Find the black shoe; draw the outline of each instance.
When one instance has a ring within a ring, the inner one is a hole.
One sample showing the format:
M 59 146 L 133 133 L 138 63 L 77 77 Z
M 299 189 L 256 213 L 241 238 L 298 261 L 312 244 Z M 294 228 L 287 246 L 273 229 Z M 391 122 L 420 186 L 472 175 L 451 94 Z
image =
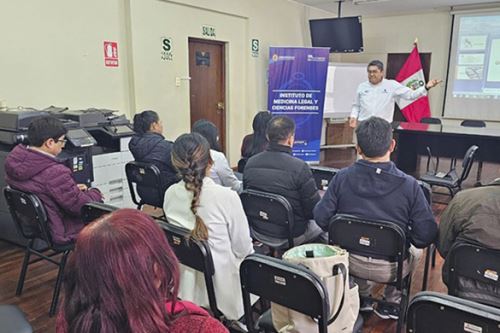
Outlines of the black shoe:
M 374 306 L 375 302 L 373 300 L 369 299 L 362 299 L 360 305 L 360 312 L 370 312 L 374 311 Z
M 374 310 L 375 314 L 382 319 L 391 319 L 398 320 L 399 318 L 399 308 L 391 305 L 387 305 L 379 303 L 375 309 Z

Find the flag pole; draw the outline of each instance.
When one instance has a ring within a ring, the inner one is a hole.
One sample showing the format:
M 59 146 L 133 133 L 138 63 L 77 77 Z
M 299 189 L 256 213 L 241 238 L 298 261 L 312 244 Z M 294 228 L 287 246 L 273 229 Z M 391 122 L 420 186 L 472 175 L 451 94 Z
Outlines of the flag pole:
M 413 43 L 413 46 L 417 46 L 418 42 L 418 37 L 416 37 Z

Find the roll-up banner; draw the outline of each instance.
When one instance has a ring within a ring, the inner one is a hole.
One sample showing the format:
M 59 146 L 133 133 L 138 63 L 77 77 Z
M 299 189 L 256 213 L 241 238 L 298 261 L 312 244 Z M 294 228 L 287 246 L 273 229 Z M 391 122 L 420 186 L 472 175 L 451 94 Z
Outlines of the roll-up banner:
M 293 155 L 307 162 L 320 162 L 320 145 L 327 72 L 329 59 L 329 48 L 270 47 L 268 98 L 268 110 L 274 115 L 285 115 L 293 118 L 296 124 L 295 141 L 293 149 Z

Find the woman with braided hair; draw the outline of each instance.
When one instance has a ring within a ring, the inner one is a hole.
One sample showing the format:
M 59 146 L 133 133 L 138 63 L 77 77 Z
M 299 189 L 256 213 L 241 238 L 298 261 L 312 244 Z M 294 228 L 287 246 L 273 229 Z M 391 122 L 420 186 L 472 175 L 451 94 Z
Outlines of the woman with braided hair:
M 172 163 L 178 171 L 181 178 L 180 182 L 169 187 L 165 194 L 164 211 L 169 223 L 191 230 L 191 236 L 197 239 L 207 240 L 210 247 L 215 269 L 214 285 L 218 306 L 227 318 L 233 320 L 239 319 L 244 313 L 240 286 L 239 267 L 244 258 L 254 252 L 247 220 L 241 202 L 237 193 L 229 188 L 217 184 L 208 176 L 213 163 L 210 154 L 210 146 L 207 140 L 198 133 L 182 134 L 175 142 L 172 149 Z M 203 274 L 186 267 L 182 266 L 179 297 L 199 305 L 208 307 L 208 299 Z

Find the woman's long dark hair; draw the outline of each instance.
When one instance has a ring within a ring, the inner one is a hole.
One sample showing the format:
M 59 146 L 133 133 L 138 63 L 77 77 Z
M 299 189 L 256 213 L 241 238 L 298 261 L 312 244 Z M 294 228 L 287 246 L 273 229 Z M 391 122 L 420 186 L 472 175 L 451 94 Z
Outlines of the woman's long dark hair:
M 208 141 L 201 135 L 197 133 L 192 133 L 188 134 L 184 134 L 177 138 L 172 149 L 172 163 L 178 170 L 187 190 L 193 193 L 193 198 L 191 204 L 191 210 L 196 219 L 195 226 L 190 235 L 195 239 L 208 240 L 208 230 L 202 218 L 198 215 L 197 210 L 199 203 L 202 186 L 208 165 L 212 163 L 210 155 L 210 147 Z
M 211 149 L 218 151 L 220 151 L 220 146 L 218 140 L 218 130 L 216 126 L 211 122 L 205 119 L 200 119 L 194 123 L 192 128 L 192 132 L 200 134 L 207 140 L 209 144 Z
M 268 124 L 272 117 L 271 113 L 267 111 L 261 111 L 256 114 L 253 120 L 252 126 L 253 128 L 253 137 L 251 149 L 251 156 L 255 155 L 261 152 L 267 148 L 268 142 L 266 134 L 266 129 Z
M 135 115 L 133 119 L 133 128 L 136 133 L 140 134 L 144 134 L 150 130 L 152 124 L 158 122 L 159 118 L 158 114 L 154 111 L 150 110 L 147 110 L 142 112 Z
M 56 333 L 93 333 L 97 332 L 118 333 L 131 333 L 140 332 L 157 333 L 170 332 L 169 327 L 174 317 L 166 311 L 166 302 L 173 302 L 172 308 L 175 308 L 179 282 L 178 262 L 161 229 L 149 215 L 134 209 L 120 209 L 97 220 L 86 226 L 80 233 L 76 242 L 75 250 L 70 257 L 66 268 L 64 301 L 57 320 Z

